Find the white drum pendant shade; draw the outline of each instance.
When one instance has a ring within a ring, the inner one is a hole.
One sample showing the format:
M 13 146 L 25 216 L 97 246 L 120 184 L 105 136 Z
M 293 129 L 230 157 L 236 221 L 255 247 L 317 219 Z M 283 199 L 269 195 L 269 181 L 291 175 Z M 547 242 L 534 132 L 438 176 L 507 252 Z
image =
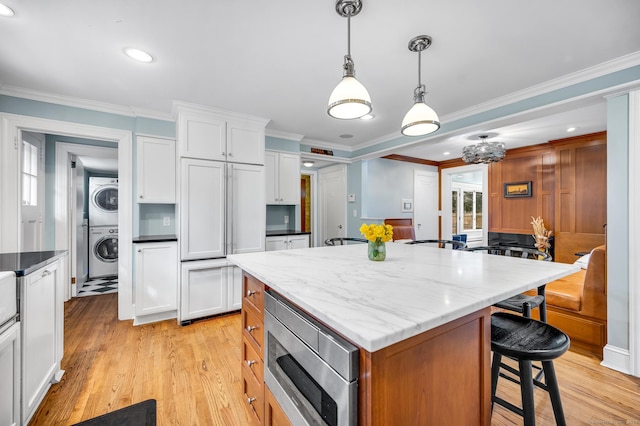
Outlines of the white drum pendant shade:
M 408 136 L 417 136 L 429 134 L 439 129 L 440 127 L 439 117 L 434 110 L 423 102 L 416 102 L 410 110 L 408 111 L 403 120 L 401 129 L 401 133 Z
M 370 95 L 366 89 L 355 77 L 345 75 L 341 81 L 331 93 L 328 104 L 328 114 L 334 118 L 343 119 L 355 119 L 364 116 L 372 111 Z

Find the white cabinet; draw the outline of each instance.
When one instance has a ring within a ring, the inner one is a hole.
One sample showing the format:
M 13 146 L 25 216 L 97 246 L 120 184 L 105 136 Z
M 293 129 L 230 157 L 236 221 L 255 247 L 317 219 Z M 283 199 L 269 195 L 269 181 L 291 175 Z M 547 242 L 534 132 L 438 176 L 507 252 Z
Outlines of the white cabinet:
M 272 151 L 265 151 L 266 187 L 266 200 L 267 204 L 273 204 L 296 205 L 300 203 L 300 155 L 288 153 Z
M 20 323 L 16 323 L 0 334 L 0 376 L 2 379 L 0 381 L 0 425 L 7 425 L 16 426 L 21 424 L 20 421 Z
M 135 278 L 135 312 L 137 317 L 153 314 L 168 312 L 177 310 L 178 287 L 177 262 L 177 244 L 174 240 L 166 242 L 154 242 L 134 244 Z
M 255 165 L 228 163 L 214 161 L 183 158 L 181 162 L 181 200 L 180 204 L 181 218 L 180 222 L 181 260 L 192 260 L 222 257 L 228 254 L 237 254 L 264 250 L 264 231 L 266 220 L 266 212 L 264 198 L 264 167 Z
M 225 194 L 226 188 L 225 181 L 226 163 L 214 161 L 184 158 L 181 161 L 180 225 L 181 260 L 188 260 L 221 257 L 226 254 L 224 245 L 225 219 L 226 212 L 225 203 Z
M 271 251 L 292 249 L 303 248 L 309 248 L 309 234 L 301 234 L 299 235 L 274 236 L 266 237 L 266 251 Z
M 268 120 L 235 116 L 228 116 L 215 111 L 203 108 L 183 105 L 178 113 L 177 128 L 180 149 L 179 150 L 180 156 L 194 158 L 252 164 L 264 164 L 264 149 L 265 127 Z
M 264 238 L 266 222 L 266 213 L 264 183 L 265 170 L 263 166 L 239 164 L 228 164 L 228 195 L 227 204 L 228 208 L 227 235 L 229 247 L 226 254 L 239 254 L 260 251 L 265 251 Z
M 240 268 L 232 265 L 224 259 L 213 259 L 211 260 L 182 262 L 180 312 L 179 319 L 183 325 L 194 319 L 241 309 L 242 274 Z
M 60 311 L 63 306 L 63 302 L 60 297 L 60 291 L 62 284 L 60 269 L 60 260 L 56 261 L 35 271 L 20 279 L 21 304 L 20 319 L 22 339 L 21 344 L 22 351 L 21 364 L 22 386 L 22 422 L 26 425 L 46 394 L 51 384 L 58 381 L 63 373 L 60 369 L 61 356 L 58 350 L 61 345 L 58 340 L 62 338 L 60 331 L 61 325 Z
M 175 203 L 175 166 L 176 162 L 175 141 L 173 140 L 138 136 L 136 145 L 137 165 L 137 199 L 138 203 L 154 203 L 159 204 L 164 203 L 171 204 Z

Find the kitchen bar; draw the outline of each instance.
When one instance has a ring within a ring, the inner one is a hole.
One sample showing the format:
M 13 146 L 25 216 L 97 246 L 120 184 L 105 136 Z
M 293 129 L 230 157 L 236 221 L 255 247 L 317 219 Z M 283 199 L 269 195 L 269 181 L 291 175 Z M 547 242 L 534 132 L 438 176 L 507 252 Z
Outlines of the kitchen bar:
M 251 276 L 360 349 L 359 424 L 390 424 L 405 421 L 409 424 L 428 424 L 428 420 L 447 419 L 447 423 L 490 424 L 490 335 L 490 306 L 496 302 L 577 271 L 577 266 L 566 264 L 534 261 L 453 250 L 447 250 L 388 242 L 385 262 L 368 261 L 366 245 L 356 245 L 233 255 L 228 258 Z

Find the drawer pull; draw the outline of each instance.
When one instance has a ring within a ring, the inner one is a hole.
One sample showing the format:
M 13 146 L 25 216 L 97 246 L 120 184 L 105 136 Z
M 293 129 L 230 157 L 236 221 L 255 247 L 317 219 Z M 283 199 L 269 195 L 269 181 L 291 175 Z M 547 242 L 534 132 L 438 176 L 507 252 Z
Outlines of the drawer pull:
M 248 326 L 247 325 L 246 330 L 250 333 L 254 330 L 260 327 L 256 326 Z
M 246 363 L 248 367 L 250 367 L 258 361 L 252 360 L 246 360 Z
M 248 397 L 247 399 L 247 403 L 250 405 L 257 399 L 254 397 Z
M 256 294 L 256 291 L 248 290 L 247 291 L 246 296 L 249 297 L 254 296 L 252 295 Z

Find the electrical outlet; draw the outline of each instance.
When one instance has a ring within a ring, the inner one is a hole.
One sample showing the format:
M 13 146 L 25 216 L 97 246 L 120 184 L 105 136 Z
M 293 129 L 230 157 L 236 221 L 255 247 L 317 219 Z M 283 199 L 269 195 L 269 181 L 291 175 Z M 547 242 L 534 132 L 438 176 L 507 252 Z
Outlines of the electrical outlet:
M 284 217 L 284 223 L 287 224 L 289 223 L 289 217 L 290 216 L 286 215 Z
M 164 216 L 163 219 L 163 226 L 170 226 L 170 217 L 168 216 Z

